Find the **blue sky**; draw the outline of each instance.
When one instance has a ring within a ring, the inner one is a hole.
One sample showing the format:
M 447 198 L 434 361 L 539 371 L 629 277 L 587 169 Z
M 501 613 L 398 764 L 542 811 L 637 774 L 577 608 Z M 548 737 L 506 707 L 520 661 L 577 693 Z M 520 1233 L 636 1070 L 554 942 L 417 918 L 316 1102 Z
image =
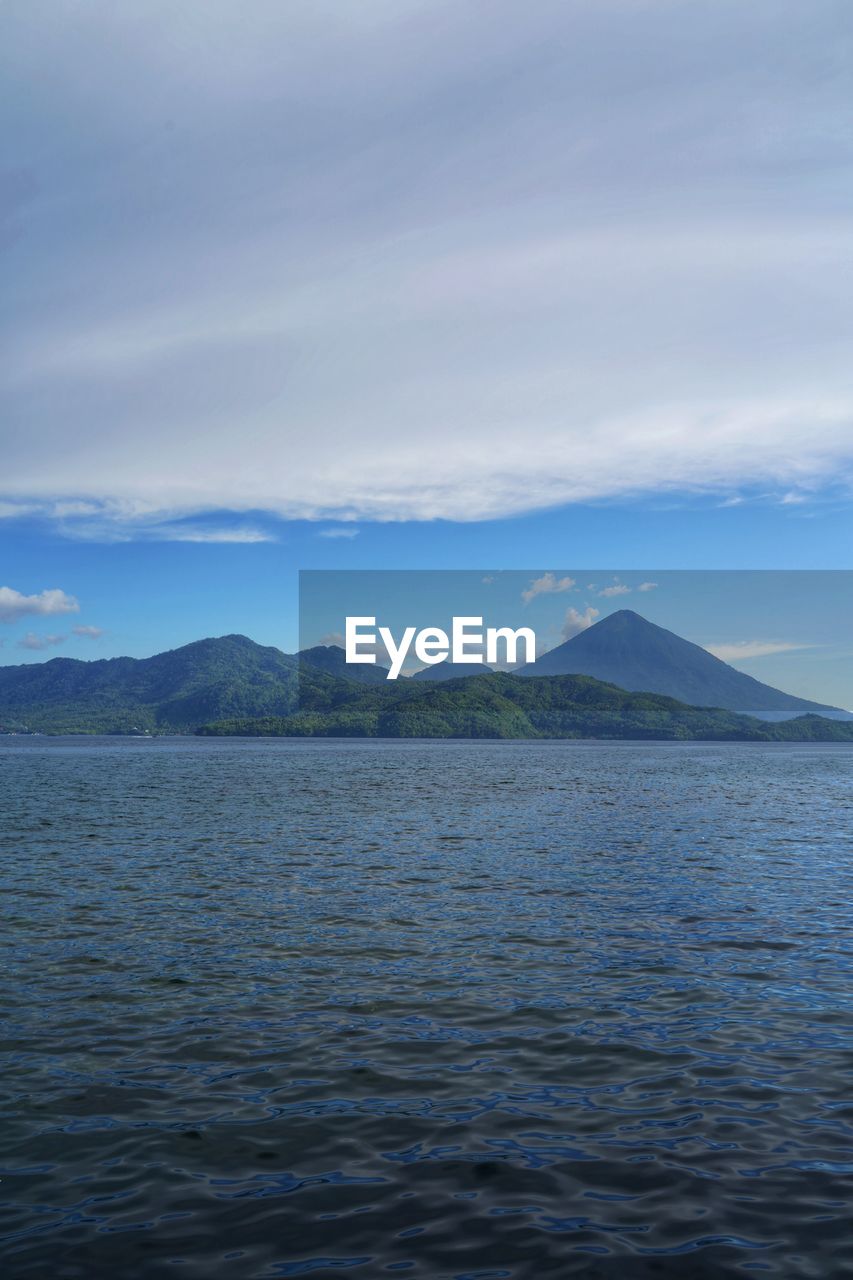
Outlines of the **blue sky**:
M 508 0 L 360 0 L 245 0 L 125 0 L 8 0 L 0 12 L 0 117 L 5 121 L 0 211 L 4 288 L 0 329 L 0 663 L 147 652 L 234 629 L 289 649 L 296 643 L 295 582 L 299 567 L 529 567 L 579 563 L 626 568 L 849 567 L 853 425 L 850 47 L 853 16 L 841 0 L 695 0 L 537 0 L 522 7 Z M 723 629 L 733 642 L 787 637 L 747 635 L 734 611 Z

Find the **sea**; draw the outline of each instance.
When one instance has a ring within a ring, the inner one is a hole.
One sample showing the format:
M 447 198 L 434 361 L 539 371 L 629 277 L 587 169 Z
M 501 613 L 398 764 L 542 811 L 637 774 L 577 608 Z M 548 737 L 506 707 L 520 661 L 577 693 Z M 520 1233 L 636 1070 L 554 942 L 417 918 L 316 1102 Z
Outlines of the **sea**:
M 0 868 L 3 888 L 0 1125 L 0 1268 L 6 1280 L 257 1280 L 307 1275 L 313 1280 L 540 1280 L 552 1277 L 809 1277 L 826 1280 L 853 1275 L 853 745 L 7 737 L 0 740 Z

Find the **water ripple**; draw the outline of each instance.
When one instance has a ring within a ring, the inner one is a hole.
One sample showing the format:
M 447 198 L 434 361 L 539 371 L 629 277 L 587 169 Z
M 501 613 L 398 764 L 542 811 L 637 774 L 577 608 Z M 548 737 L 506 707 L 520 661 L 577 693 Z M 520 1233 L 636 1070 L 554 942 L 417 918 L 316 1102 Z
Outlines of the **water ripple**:
M 794 745 L 28 740 L 0 745 L 0 861 L 4 891 L 0 1195 L 4 1275 L 25 1278 L 245 1280 L 347 1274 L 358 1280 L 399 1272 L 426 1280 L 741 1276 L 754 1270 L 785 1279 L 853 1276 L 851 823 L 853 748 Z

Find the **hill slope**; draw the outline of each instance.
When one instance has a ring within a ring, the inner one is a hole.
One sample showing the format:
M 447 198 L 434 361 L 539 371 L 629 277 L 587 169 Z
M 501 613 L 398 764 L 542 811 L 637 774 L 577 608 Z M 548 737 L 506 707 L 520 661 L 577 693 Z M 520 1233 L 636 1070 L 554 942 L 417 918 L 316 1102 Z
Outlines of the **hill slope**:
M 853 741 L 853 724 L 806 716 L 775 725 L 720 709 L 691 707 L 661 695 L 629 692 L 586 676 L 557 676 L 532 679 L 498 672 L 446 682 L 399 681 L 369 688 L 353 686 L 335 705 L 317 709 L 306 697 L 300 710 L 289 717 L 233 719 L 205 726 L 198 732 L 212 736 L 286 736 L 472 738 L 575 738 L 764 741 Z
M 335 679 L 273 648 L 258 645 L 243 635 L 232 635 L 199 641 L 146 659 L 118 658 L 88 662 L 60 657 L 42 663 L 0 668 L 0 728 L 52 732 L 116 733 L 137 730 L 192 730 L 209 720 L 232 716 L 287 715 L 296 707 L 298 690 L 311 695 L 322 706 L 340 693 Z
M 471 664 L 455 663 L 446 659 L 438 663 L 423 668 L 414 673 L 411 679 L 418 681 L 424 681 L 439 682 L 491 673 L 494 669 L 485 664 Z
M 0 668 L 0 728 L 49 732 L 113 733 L 141 731 L 343 736 L 432 737 L 598 737 L 853 741 L 853 725 L 808 715 L 779 724 L 764 723 L 723 709 L 691 706 L 659 694 L 626 690 L 585 675 L 530 677 L 502 673 L 478 674 L 446 681 L 377 679 L 370 683 L 335 676 L 308 663 L 309 653 L 291 656 L 238 635 L 200 641 L 147 659 L 120 658 L 88 662 L 59 658 L 37 664 Z M 335 668 L 336 658 L 324 648 L 317 656 Z
M 337 645 L 320 645 L 298 651 L 296 657 L 300 663 L 325 672 L 340 679 L 346 679 L 367 684 L 383 683 L 387 680 L 388 668 L 379 664 L 347 663 L 345 650 Z
M 706 650 L 626 609 L 608 616 L 517 672 L 525 676 L 584 674 L 631 691 L 645 691 L 668 695 L 692 706 L 721 708 L 772 721 L 813 714 L 839 720 L 853 720 L 853 713 L 789 695 L 736 670 Z

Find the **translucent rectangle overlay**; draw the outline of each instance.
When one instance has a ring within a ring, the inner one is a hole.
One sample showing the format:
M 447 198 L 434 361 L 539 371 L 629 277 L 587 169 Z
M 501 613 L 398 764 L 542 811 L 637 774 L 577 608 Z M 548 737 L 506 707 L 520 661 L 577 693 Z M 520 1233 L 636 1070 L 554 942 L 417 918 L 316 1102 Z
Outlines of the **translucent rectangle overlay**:
M 713 707 L 775 723 L 806 715 L 853 721 L 853 571 L 731 571 L 586 569 L 569 567 L 523 570 L 313 570 L 300 572 L 297 713 L 306 717 L 306 732 L 314 732 L 321 718 L 327 732 L 335 708 L 349 709 L 338 718 L 341 733 L 375 731 L 390 706 L 415 699 L 433 714 L 439 697 L 445 702 L 531 701 L 515 682 L 523 678 L 581 676 L 628 691 L 674 698 L 690 707 Z M 490 683 L 461 695 L 458 683 L 470 677 L 493 677 Z

